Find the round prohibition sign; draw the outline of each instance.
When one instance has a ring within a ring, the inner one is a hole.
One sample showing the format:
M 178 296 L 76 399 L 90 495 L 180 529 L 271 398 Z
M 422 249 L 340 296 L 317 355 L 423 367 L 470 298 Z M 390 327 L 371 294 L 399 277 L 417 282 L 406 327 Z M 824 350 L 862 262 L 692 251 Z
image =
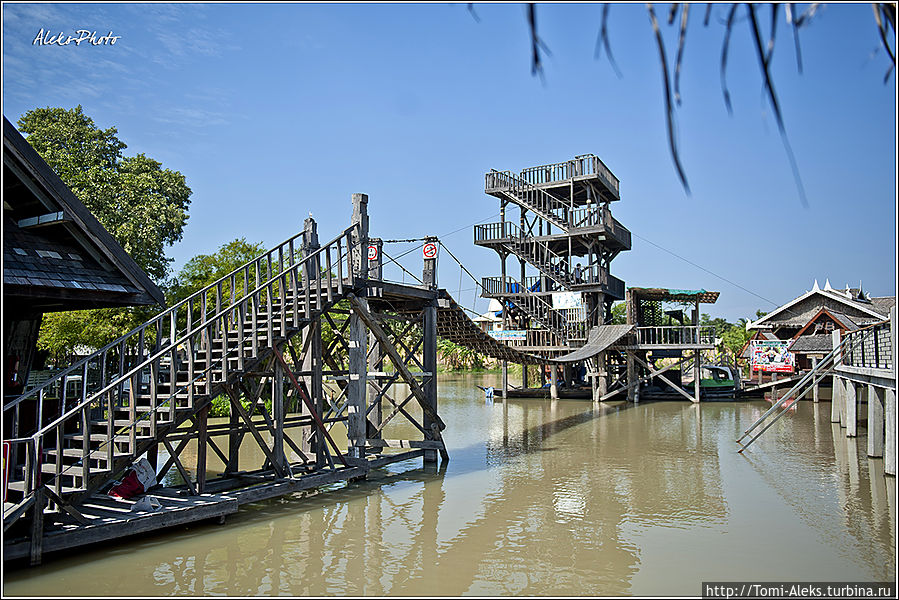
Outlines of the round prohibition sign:
M 376 260 L 378 257 L 378 247 L 375 245 L 369 245 L 367 249 L 367 256 L 368 260 Z
M 434 259 L 437 255 L 437 245 L 429 242 L 424 245 L 422 250 L 424 258 L 429 259 Z

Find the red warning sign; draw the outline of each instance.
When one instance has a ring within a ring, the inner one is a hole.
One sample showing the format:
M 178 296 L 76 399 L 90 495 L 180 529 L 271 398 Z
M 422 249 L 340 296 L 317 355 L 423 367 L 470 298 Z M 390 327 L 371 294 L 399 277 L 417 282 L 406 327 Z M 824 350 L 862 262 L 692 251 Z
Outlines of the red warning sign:
M 423 246 L 423 257 L 427 259 L 431 259 L 436 258 L 437 254 L 437 245 L 429 242 Z
M 376 260 L 378 257 L 378 247 L 375 245 L 369 245 L 367 250 L 367 254 L 368 260 Z

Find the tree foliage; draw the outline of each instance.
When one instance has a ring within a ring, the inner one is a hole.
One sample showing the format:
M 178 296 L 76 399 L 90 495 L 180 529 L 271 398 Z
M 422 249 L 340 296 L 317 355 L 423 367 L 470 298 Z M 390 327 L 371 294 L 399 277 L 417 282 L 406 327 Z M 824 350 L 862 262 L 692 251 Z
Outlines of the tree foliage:
M 75 109 L 39 108 L 26 112 L 18 121 L 18 128 L 26 135 L 29 143 L 144 271 L 155 280 L 160 281 L 167 275 L 169 260 L 165 255 L 165 248 L 180 240 L 187 220 L 191 192 L 182 173 L 163 168 L 160 162 L 141 154 L 131 157 L 123 156 L 122 152 L 128 146 L 117 137 L 117 128 L 100 129 L 79 105 Z
M 188 297 L 195 292 L 211 284 L 265 252 L 264 243 L 248 243 L 246 238 L 237 238 L 219 247 L 217 251 L 211 254 L 200 254 L 190 259 L 173 279 L 166 285 L 169 303 L 173 304 Z M 223 283 L 223 301 L 233 301 L 229 280 Z M 240 291 L 243 284 L 242 273 L 235 276 L 235 283 Z
M 160 162 L 141 154 L 129 158 L 121 153 L 128 146 L 117 137 L 117 128 L 100 129 L 79 105 L 75 109 L 39 108 L 26 112 L 18 121 L 18 129 L 25 134 L 29 143 L 134 260 L 151 278 L 160 281 L 167 275 L 169 261 L 164 249 L 180 239 L 187 220 L 191 191 L 181 173 L 163 168 Z M 123 308 L 47 313 L 42 322 L 38 348 L 54 355 L 57 366 L 79 346 L 94 348 L 103 346 L 145 321 L 156 311 L 157 307 L 130 307 Z

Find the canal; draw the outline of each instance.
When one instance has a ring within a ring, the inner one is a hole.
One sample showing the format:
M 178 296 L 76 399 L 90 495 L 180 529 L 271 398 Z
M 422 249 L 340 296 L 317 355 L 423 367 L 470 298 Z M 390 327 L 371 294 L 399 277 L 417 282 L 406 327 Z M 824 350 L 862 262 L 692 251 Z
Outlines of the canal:
M 778 423 L 744 456 L 736 453 L 735 438 L 770 406 L 763 401 L 693 405 L 683 402 L 593 405 L 588 401 L 513 400 L 488 402 L 476 385 L 499 385 L 495 374 L 447 374 L 440 378 L 440 409 L 451 459 L 445 470 L 423 469 L 419 460 L 375 472 L 366 481 L 336 485 L 330 490 L 247 506 L 222 525 L 208 523 L 45 558 L 40 568 L 5 568 L 4 596 L 274 595 L 699 595 L 701 581 L 893 581 L 895 568 L 895 479 L 883 477 L 882 461 L 865 457 L 864 436 L 850 441 L 829 421 L 830 405 L 805 402 Z

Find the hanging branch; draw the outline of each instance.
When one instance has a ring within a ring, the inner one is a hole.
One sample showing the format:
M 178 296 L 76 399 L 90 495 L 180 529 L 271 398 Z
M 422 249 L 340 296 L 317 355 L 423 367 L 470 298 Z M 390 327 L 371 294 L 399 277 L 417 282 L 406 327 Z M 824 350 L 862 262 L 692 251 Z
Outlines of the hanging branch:
M 677 147 L 675 135 L 673 108 L 671 98 L 671 89 L 667 67 L 667 60 L 665 52 L 663 40 L 653 6 L 650 2 L 647 7 L 655 35 L 660 56 L 665 94 L 666 118 L 668 138 L 670 151 L 680 180 L 688 195 L 690 194 L 690 189 L 681 164 Z
M 726 81 L 726 69 L 730 38 L 736 11 L 738 4 L 732 4 L 727 19 L 725 33 L 722 49 L 720 72 L 721 85 L 726 108 L 729 115 L 733 114 L 730 96 Z
M 884 3 L 873 5 L 875 19 L 881 39 L 882 44 L 891 60 L 891 64 L 886 71 L 884 78 L 884 83 L 886 83 L 895 65 L 895 56 L 889 45 L 886 28 L 881 15 L 889 22 L 895 37 L 895 15 L 890 12 L 890 9 L 896 10 L 894 5 Z
M 689 8 L 689 4 L 685 4 L 683 8 L 679 38 L 678 49 L 675 67 L 675 77 L 674 94 L 677 104 L 680 105 L 681 101 L 679 87 L 681 65 L 684 47 Z
M 530 31 L 532 51 L 532 75 L 539 74 L 541 81 L 545 83 L 540 54 L 541 49 L 548 55 L 552 55 L 548 48 L 539 37 L 537 33 L 536 18 L 536 8 L 534 3 L 528 4 L 528 20 Z
M 768 96 L 773 108 L 775 117 L 788 158 L 790 163 L 800 196 L 800 200 L 804 208 L 808 208 L 808 202 L 791 146 L 787 137 L 782 115 L 771 78 L 769 64 L 766 60 L 755 12 L 755 5 L 749 4 L 748 9 L 752 36 L 755 43 L 757 55 L 759 60 Z
M 792 27 L 794 42 L 797 64 L 797 68 L 800 75 L 803 72 L 799 39 L 799 29 L 800 23 L 793 18 L 792 9 L 792 5 L 788 2 L 785 8 L 788 22 Z
M 767 47 L 766 62 L 770 64 L 775 44 L 775 40 L 777 25 L 777 21 L 779 5 L 778 3 L 771 4 L 771 30 Z
M 604 47 L 610 63 L 617 77 L 621 79 L 622 75 L 613 57 L 609 41 L 607 29 L 607 23 L 610 5 L 607 2 L 603 7 L 601 26 L 596 45 L 595 54 L 595 59 L 599 59 L 601 47 Z

